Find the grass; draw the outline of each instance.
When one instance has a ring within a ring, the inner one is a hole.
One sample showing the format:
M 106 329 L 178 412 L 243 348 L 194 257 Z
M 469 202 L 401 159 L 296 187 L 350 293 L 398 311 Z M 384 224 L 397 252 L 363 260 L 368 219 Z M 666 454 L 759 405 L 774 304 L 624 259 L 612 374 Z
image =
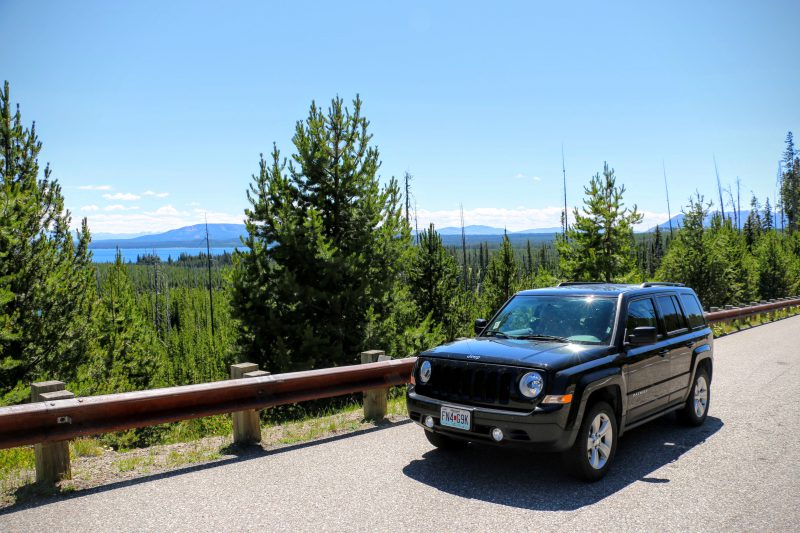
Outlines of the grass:
M 79 438 L 70 442 L 70 452 L 71 456 L 86 457 L 97 457 L 102 455 L 104 451 L 104 448 L 98 439 Z
M 166 458 L 166 467 L 175 468 L 190 464 L 212 461 L 222 458 L 222 454 L 219 448 L 213 449 L 198 446 L 185 451 L 180 451 L 174 450 L 170 451 Z

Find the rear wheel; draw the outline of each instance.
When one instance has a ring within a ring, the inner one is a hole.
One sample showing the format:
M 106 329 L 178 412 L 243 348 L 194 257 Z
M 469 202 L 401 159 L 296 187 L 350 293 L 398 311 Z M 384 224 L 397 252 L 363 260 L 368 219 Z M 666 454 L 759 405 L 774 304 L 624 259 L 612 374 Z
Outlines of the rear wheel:
M 425 430 L 424 432 L 427 439 L 432 445 L 439 449 L 446 450 L 455 450 L 463 448 L 466 446 L 467 442 L 449 437 L 441 434 Z
M 692 426 L 700 426 L 705 422 L 710 404 L 710 382 L 706 368 L 699 368 L 696 373 L 694 381 L 688 398 L 683 408 L 678 412 L 679 418 L 683 423 Z
M 607 402 L 598 402 L 591 406 L 584 417 L 575 442 L 571 448 L 564 453 L 564 460 L 567 467 L 575 477 L 588 481 L 595 481 L 601 479 L 607 472 L 614 458 L 617 442 L 617 422 L 615 412 Z

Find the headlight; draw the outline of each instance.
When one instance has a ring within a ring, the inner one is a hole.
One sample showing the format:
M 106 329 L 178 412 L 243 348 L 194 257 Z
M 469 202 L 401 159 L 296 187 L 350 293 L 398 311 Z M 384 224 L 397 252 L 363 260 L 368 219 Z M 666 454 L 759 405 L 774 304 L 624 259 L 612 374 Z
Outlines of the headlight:
M 522 377 L 519 384 L 519 389 L 522 395 L 528 398 L 536 398 L 542 391 L 544 382 L 542 376 L 536 372 L 529 372 Z
M 423 384 L 428 382 L 431 376 L 432 370 L 432 366 L 429 360 L 424 360 L 420 367 L 419 374 L 420 380 Z

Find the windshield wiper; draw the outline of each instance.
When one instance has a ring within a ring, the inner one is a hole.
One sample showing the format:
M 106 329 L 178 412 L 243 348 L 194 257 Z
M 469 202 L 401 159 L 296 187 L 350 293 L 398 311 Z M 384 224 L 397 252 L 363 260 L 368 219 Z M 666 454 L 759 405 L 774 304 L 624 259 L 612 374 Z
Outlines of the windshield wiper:
M 550 335 L 540 334 L 529 334 L 527 335 L 521 335 L 512 337 L 515 339 L 538 340 L 551 340 L 564 343 L 568 343 L 572 342 L 568 339 L 563 337 Z
M 506 334 L 502 332 L 498 331 L 489 331 L 485 333 L 485 336 L 491 337 L 508 338 L 510 337 Z

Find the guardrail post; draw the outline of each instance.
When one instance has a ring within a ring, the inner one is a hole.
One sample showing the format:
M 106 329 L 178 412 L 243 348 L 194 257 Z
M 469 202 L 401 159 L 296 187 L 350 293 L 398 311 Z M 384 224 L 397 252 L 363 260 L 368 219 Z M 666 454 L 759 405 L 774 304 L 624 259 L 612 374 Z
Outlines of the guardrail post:
M 51 484 L 61 480 L 71 478 L 71 470 L 69 448 L 69 440 L 34 444 L 36 481 Z M 74 394 L 65 390 L 65 383 L 58 381 L 35 382 L 31 386 L 30 402 L 45 402 L 57 400 L 74 398 Z
M 233 431 L 233 444 L 244 445 L 256 444 L 261 442 L 261 430 L 258 410 L 246 410 L 232 413 Z M 269 374 L 258 369 L 258 365 L 253 363 L 238 363 L 230 366 L 230 373 L 231 379 L 240 379 L 252 377 L 256 377 Z
M 376 389 L 363 392 L 363 402 L 364 418 L 367 420 L 380 420 L 385 417 L 387 410 L 387 404 L 388 388 Z M 371 350 L 360 353 L 361 363 L 364 364 L 388 360 L 392 358 L 385 356 L 385 351 L 379 350 Z

